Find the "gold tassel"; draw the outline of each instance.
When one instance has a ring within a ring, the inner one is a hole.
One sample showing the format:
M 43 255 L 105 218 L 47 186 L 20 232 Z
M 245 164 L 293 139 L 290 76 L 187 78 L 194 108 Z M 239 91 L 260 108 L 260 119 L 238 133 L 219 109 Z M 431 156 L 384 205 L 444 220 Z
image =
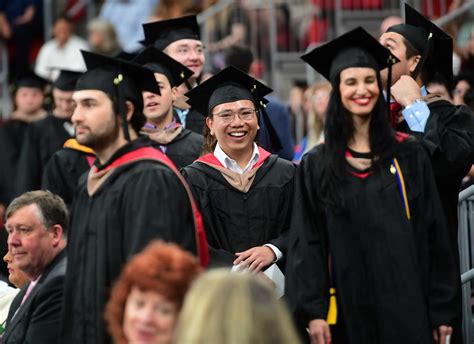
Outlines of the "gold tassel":
M 329 311 L 328 309 L 327 319 L 327 323 L 330 325 L 335 325 L 337 322 L 337 307 L 336 292 L 335 288 L 330 288 Z

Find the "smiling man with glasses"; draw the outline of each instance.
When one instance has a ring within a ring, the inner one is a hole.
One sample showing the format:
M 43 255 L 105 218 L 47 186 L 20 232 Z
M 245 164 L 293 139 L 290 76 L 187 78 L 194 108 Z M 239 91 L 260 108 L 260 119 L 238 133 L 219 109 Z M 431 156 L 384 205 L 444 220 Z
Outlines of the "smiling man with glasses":
M 266 101 L 263 97 L 273 91 L 250 76 L 234 67 L 228 67 L 186 94 L 189 98 L 188 103 L 206 118 L 206 127 L 204 141 L 204 156 L 183 170 L 201 208 L 211 255 L 211 266 L 238 266 L 258 272 L 264 270 L 276 262 L 283 268 L 286 253 L 289 223 L 292 200 L 294 167 L 290 162 L 283 160 L 259 147 L 255 141 L 261 124 L 271 125 L 264 109 Z

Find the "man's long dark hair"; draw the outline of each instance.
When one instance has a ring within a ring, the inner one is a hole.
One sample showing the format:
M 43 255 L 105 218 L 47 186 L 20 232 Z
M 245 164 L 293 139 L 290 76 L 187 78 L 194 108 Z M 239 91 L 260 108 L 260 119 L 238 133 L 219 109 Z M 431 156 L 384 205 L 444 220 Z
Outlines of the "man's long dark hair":
M 347 175 L 347 164 L 345 156 L 349 141 L 354 133 L 354 126 L 351 115 L 344 107 L 342 103 L 339 87 L 340 83 L 340 72 L 331 81 L 333 88 L 329 101 L 327 115 L 324 132 L 325 136 L 325 153 L 323 171 L 321 183 L 321 192 L 323 200 L 328 206 L 345 206 L 342 203 L 342 194 Z M 372 111 L 369 127 L 369 135 L 370 149 L 373 157 L 372 166 L 372 170 L 375 170 L 392 158 L 394 154 L 396 141 L 393 129 L 390 126 L 389 118 L 382 91 L 382 86 L 379 72 L 377 72 L 377 83 L 380 90 L 380 94 Z

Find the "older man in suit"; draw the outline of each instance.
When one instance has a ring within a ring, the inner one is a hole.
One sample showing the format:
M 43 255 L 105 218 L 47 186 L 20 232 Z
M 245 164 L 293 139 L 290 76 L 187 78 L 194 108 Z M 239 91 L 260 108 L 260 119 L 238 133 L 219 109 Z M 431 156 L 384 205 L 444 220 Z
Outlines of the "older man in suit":
M 32 191 L 23 194 L 12 201 L 6 212 L 6 227 L 8 234 L 8 247 L 18 268 L 26 274 L 30 281 L 19 293 L 13 301 L 7 318 L 6 331 L 2 339 L 2 343 L 52 343 L 58 341 L 61 315 L 61 307 L 63 296 L 63 285 L 67 262 L 65 252 L 67 230 L 69 221 L 67 208 L 62 199 L 48 191 Z

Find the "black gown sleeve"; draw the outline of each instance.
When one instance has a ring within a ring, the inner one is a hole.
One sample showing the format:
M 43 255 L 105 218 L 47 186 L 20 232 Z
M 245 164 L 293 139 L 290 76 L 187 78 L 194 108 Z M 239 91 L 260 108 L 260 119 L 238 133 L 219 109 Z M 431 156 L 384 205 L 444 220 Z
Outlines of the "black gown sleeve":
M 153 239 L 159 239 L 176 243 L 193 254 L 197 254 L 194 221 L 190 201 L 182 183 L 170 168 L 164 166 L 160 169 L 151 169 L 141 170 L 131 174 L 123 194 L 122 212 L 125 223 L 123 227 L 128 230 L 124 234 L 124 256 L 128 257 L 142 249 Z
M 427 231 L 428 249 L 426 253 L 419 249 L 419 254 L 423 254 L 427 254 L 428 267 L 428 308 L 431 325 L 435 327 L 442 325 L 453 325 L 459 310 L 459 306 L 457 300 L 458 293 L 460 289 L 460 276 L 455 254 L 450 245 L 450 239 L 437 190 L 431 165 L 429 159 L 422 150 L 419 159 L 420 169 L 418 173 L 422 174 L 424 185 L 423 189 L 416 204 L 415 215 L 415 226 Z
M 17 182 L 15 188 L 16 195 L 19 195 L 25 192 L 39 189 L 41 186 L 41 172 L 42 168 L 41 163 L 40 149 L 42 148 L 40 144 L 40 137 L 37 126 L 33 124 L 28 127 L 26 132 L 24 141 L 21 150 L 19 158 L 19 163 Z
M 232 266 L 233 261 L 237 258 L 235 255 L 223 249 L 219 249 L 210 244 L 208 239 L 208 247 L 211 260 L 210 261 L 210 267 L 225 267 Z M 187 181 L 198 207 L 203 217 L 206 233 L 209 229 L 206 226 L 206 219 L 210 217 L 206 214 L 205 209 L 202 203 L 203 202 L 203 198 L 200 193 L 198 193 L 194 185 L 191 181 L 193 173 L 191 169 L 183 168 L 179 170 L 183 176 Z
M 456 106 L 444 100 L 440 100 L 429 104 L 430 113 L 425 130 L 422 137 L 422 143 L 425 147 L 430 155 L 434 170 L 436 175 L 454 175 L 464 171 L 466 164 L 471 164 L 474 150 L 474 120 L 469 110 L 463 106 Z
M 299 326 L 307 326 L 309 321 L 315 319 L 326 319 L 328 309 L 329 289 L 328 259 L 325 230 L 325 217 L 318 194 L 316 171 L 318 166 L 313 154 L 307 154 L 301 162 L 296 171 L 295 192 L 291 224 L 290 241 L 286 269 L 286 290 L 285 294 L 288 298 L 289 305 Z

